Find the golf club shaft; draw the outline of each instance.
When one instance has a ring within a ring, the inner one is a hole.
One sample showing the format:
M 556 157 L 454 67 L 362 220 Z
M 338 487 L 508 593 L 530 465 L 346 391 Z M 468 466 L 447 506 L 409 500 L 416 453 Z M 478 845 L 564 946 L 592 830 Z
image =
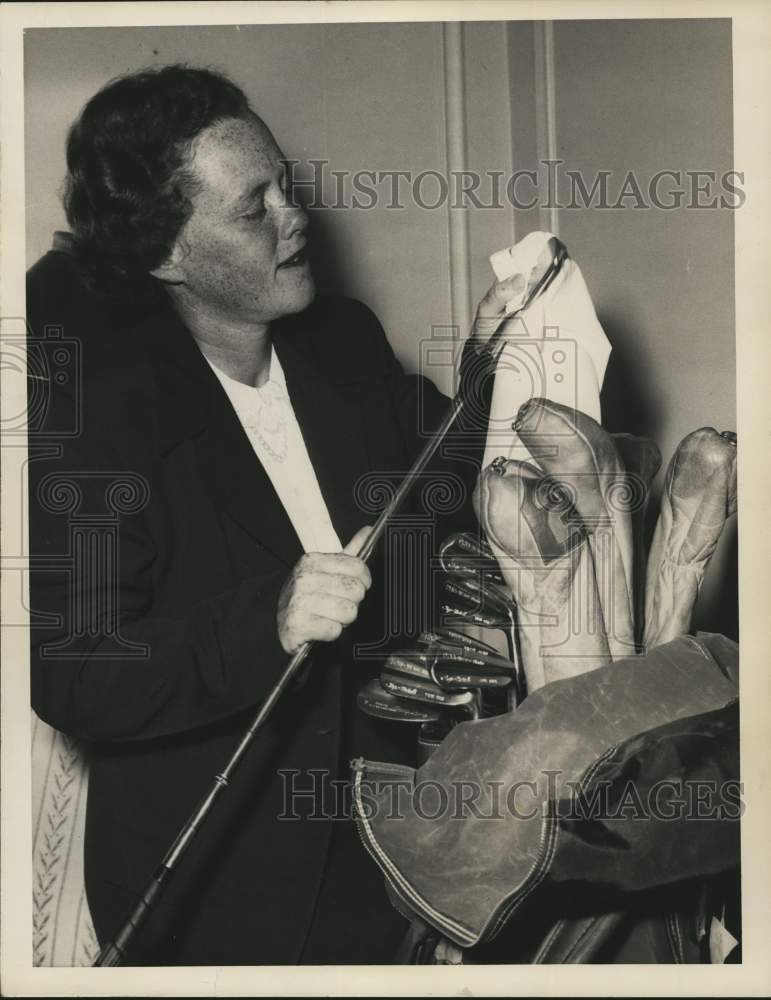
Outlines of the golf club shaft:
M 116 936 L 101 949 L 94 963 L 95 967 L 117 966 L 121 963 L 132 939 L 157 903 L 169 878 L 207 817 L 220 794 L 227 786 L 237 765 L 312 650 L 313 642 L 307 642 L 293 655 L 279 679 L 262 704 L 257 714 L 223 770 L 216 775 L 209 791 L 202 799 L 182 829 L 148 884 L 140 900 Z M 358 555 L 364 561 L 369 559 L 391 518 L 403 504 L 415 480 L 425 469 L 463 408 L 463 398 L 456 397 L 439 427 L 427 442 L 411 469 L 377 519 Z
M 183 828 L 145 890 L 139 902 L 117 935 L 101 949 L 93 966 L 116 966 L 120 964 L 133 937 L 159 899 L 170 875 L 205 820 L 241 758 L 271 713 L 276 704 L 309 655 L 313 644 L 309 642 L 300 647 L 290 660 L 278 681 L 262 704 L 258 713 L 222 772 L 215 776 L 213 784 Z M 392 517 L 404 502 L 415 480 L 425 469 L 463 408 L 465 400 L 459 390 L 441 424 L 426 444 L 409 472 L 378 518 L 358 555 L 364 561 L 369 558 Z M 563 245 L 557 240 L 557 253 L 549 268 L 529 294 L 517 313 L 521 312 L 546 289 L 559 271 L 568 254 Z M 478 350 L 478 354 L 487 354 L 494 366 L 502 350 L 501 331 L 514 314 L 503 317 L 489 340 Z

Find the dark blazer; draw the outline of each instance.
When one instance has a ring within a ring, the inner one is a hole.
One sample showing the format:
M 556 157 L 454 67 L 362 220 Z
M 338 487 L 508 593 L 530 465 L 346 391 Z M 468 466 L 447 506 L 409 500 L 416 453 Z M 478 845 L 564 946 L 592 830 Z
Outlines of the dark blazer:
M 47 354 L 43 416 L 30 423 L 30 503 L 33 708 L 49 724 L 92 744 L 86 839 L 86 888 L 100 941 L 114 933 L 187 816 L 230 755 L 249 720 L 288 662 L 275 630 L 278 590 L 303 550 L 221 387 L 185 327 L 167 307 L 131 324 L 115 324 L 84 290 L 72 259 L 50 252 L 29 272 L 30 349 Z M 354 842 L 350 823 L 293 818 L 286 789 L 323 789 L 297 803 L 298 813 L 346 808 L 331 782 L 346 775 L 350 756 L 410 760 L 399 726 L 373 723 L 355 711 L 355 691 L 378 667 L 377 660 L 353 665 L 349 643 L 383 636 L 384 589 L 373 585 L 357 623 L 343 642 L 318 646 L 302 683 L 285 696 L 193 847 L 138 944 L 133 961 L 144 964 L 274 964 L 313 960 L 388 960 L 367 950 L 368 928 L 394 944 L 400 926 L 384 897 L 379 872 Z M 276 325 L 274 340 L 294 407 L 335 528 L 343 544 L 374 515 L 357 507 L 356 481 L 365 473 L 406 471 L 422 442 L 416 428 L 437 423 L 448 402 L 428 380 L 405 376 L 373 314 L 357 301 L 319 299 L 303 314 Z M 76 341 L 72 368 L 62 382 L 51 351 L 60 337 Z M 471 485 L 474 464 L 460 460 L 454 470 Z M 468 527 L 468 505 L 456 504 L 458 523 Z M 384 567 L 373 561 L 373 578 L 381 580 Z M 338 955 L 331 942 L 351 938 Z

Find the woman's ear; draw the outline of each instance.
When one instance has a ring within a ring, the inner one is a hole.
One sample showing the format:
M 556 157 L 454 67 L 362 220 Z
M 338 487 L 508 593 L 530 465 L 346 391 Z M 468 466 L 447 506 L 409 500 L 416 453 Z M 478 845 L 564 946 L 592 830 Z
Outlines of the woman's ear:
M 184 274 L 182 266 L 182 262 L 184 257 L 178 240 L 176 240 L 166 260 L 157 267 L 149 272 L 154 277 L 162 283 L 175 285 L 184 283 Z

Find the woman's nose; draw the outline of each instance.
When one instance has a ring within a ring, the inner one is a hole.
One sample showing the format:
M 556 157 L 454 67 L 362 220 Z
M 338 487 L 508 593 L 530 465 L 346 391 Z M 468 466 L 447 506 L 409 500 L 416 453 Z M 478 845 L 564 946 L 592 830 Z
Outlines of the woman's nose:
M 280 234 L 283 239 L 287 239 L 296 234 L 304 232 L 308 227 L 309 220 L 306 212 L 300 205 L 292 201 L 291 195 L 284 195 L 281 204 L 278 209 L 280 214 Z

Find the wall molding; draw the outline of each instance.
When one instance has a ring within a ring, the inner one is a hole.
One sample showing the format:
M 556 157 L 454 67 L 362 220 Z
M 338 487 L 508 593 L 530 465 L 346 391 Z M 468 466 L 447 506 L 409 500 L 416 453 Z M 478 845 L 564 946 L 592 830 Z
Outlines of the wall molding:
M 467 149 L 466 144 L 466 98 L 465 93 L 463 24 L 459 22 L 443 22 L 442 27 L 442 44 L 447 178 L 449 182 L 454 172 L 466 170 Z M 459 331 L 459 338 L 465 337 L 472 318 L 471 267 L 468 210 L 464 207 L 453 207 L 448 198 L 448 243 L 451 307 L 451 322 Z
M 534 89 L 538 169 L 539 221 L 540 228 L 559 235 L 559 221 L 557 203 L 557 174 L 555 169 L 552 174 L 553 184 L 549 184 L 546 173 L 545 161 L 557 160 L 555 55 L 554 50 L 554 26 L 552 21 L 536 21 L 534 25 Z M 550 194 L 555 198 L 550 202 Z

